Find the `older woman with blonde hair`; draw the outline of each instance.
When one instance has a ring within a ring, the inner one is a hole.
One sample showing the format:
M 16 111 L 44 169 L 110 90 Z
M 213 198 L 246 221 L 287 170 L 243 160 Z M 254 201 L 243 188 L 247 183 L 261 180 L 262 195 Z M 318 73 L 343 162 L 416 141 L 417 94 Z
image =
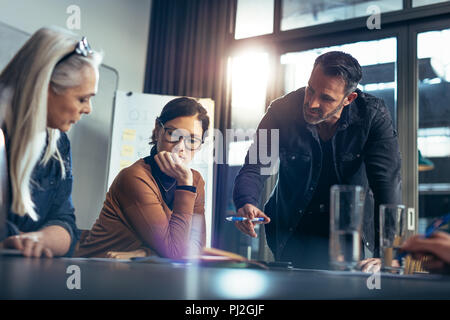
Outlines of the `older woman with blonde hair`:
M 91 50 L 86 38 L 82 38 L 63 29 L 53 27 L 40 29 L 33 34 L 0 74 L 0 95 L 3 99 L 4 122 L 0 124 L 5 136 L 11 192 L 11 205 L 7 217 L 7 238 L 2 242 L 3 247 L 20 250 L 25 256 L 39 257 L 43 255 L 49 257 L 71 255 L 78 238 L 78 232 L 75 221 L 74 209 L 71 197 L 72 185 L 72 178 L 70 144 L 66 133 L 83 115 L 91 112 L 90 98 L 95 95 L 99 76 L 98 69 L 102 59 L 102 55 Z

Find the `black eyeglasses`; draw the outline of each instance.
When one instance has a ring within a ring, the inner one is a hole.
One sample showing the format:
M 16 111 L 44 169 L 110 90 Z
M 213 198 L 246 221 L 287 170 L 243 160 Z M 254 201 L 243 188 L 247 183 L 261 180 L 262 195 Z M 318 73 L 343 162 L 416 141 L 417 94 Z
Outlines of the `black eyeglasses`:
M 161 120 L 158 117 L 157 120 L 163 129 L 164 130 L 164 134 L 163 136 L 165 141 L 173 144 L 178 143 L 182 138 L 186 148 L 193 150 L 196 150 L 200 148 L 204 141 L 201 139 L 194 137 L 188 132 L 184 134 L 181 133 L 187 130 L 179 129 L 175 128 L 165 127 Z
M 88 42 L 86 37 L 82 37 L 82 38 L 76 45 L 74 50 L 63 57 L 58 63 L 58 64 L 67 59 L 74 54 L 77 54 L 86 57 L 92 54 L 93 54 L 93 49 L 92 51 L 91 47 Z

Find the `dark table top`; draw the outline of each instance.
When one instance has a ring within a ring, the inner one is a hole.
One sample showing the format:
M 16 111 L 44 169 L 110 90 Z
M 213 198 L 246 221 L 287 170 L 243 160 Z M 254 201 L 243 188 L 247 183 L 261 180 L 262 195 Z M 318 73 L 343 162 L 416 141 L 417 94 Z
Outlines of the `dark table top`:
M 222 299 L 280 299 L 284 300 L 295 299 L 450 299 L 450 276 L 426 275 L 399 276 L 381 273 L 379 280 L 379 289 L 369 289 L 367 285 L 370 274 L 359 272 L 345 272 L 310 270 L 269 270 L 242 268 L 211 267 L 177 264 L 163 264 L 62 258 L 48 259 L 27 258 L 16 256 L 0 256 L 0 299 L 162 299 L 166 300 L 203 299 L 213 300 Z M 72 265 L 79 266 L 81 289 L 68 289 L 67 281 L 74 274 L 67 269 Z

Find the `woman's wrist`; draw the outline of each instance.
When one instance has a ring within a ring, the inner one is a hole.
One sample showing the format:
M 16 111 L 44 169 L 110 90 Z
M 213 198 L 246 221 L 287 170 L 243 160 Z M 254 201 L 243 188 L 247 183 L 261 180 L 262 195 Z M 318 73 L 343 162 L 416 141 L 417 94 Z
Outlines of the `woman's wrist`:
M 177 179 L 177 185 L 180 186 L 193 186 L 193 180 L 192 178 L 188 179 L 190 178 L 185 178 L 183 179 Z
M 186 170 L 180 177 L 176 178 L 177 184 L 179 186 L 192 186 L 193 184 L 193 175 L 191 170 L 189 169 Z

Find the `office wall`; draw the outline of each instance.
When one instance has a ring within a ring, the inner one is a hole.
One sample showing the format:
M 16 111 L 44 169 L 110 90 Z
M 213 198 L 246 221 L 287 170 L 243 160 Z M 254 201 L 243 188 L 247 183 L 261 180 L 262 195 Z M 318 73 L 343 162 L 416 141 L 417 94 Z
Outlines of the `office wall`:
M 143 91 L 151 6 L 152 0 L 37 0 L 0 0 L 0 21 L 31 34 L 42 26 L 55 25 L 67 28 L 67 21 L 71 14 L 66 12 L 69 5 L 76 5 L 80 8 L 81 30 L 73 30 L 82 35 L 86 35 L 93 48 L 105 51 L 104 63 L 116 69 L 119 74 L 119 89 L 125 91 L 134 91 L 139 92 Z

